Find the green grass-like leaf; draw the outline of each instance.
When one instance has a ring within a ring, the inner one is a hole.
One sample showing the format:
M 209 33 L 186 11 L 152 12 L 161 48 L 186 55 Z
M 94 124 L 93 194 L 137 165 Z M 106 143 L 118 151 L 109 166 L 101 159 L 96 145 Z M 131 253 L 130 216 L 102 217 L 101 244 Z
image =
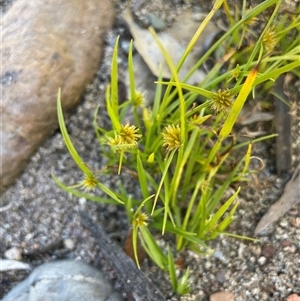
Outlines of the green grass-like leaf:
M 93 174 L 81 158 L 77 152 L 69 136 L 66 128 L 62 110 L 61 101 L 61 90 L 59 89 L 57 98 L 57 102 L 58 120 L 60 129 L 63 136 L 64 141 L 73 159 L 81 170 L 82 170 L 84 174 L 88 176 Z
M 109 199 L 97 196 L 92 195 L 78 190 L 67 186 L 65 185 L 60 181 L 53 175 L 52 176 L 52 177 L 58 186 L 60 187 L 67 192 L 78 197 L 83 197 L 92 201 L 102 203 L 115 205 L 119 204 L 123 204 L 124 202 L 117 197 L 113 192 L 103 185 L 99 186 L 111 197 Z
M 225 232 L 233 220 L 239 203 L 236 199 L 240 188 L 224 202 L 224 195 L 233 182 L 248 181 L 255 171 L 251 170 L 252 150 L 254 144 L 277 136 L 273 134 L 243 142 L 235 137 L 235 125 L 247 99 L 252 95 L 254 102 L 268 97 L 268 93 L 273 95 L 272 85 L 281 74 L 290 73 L 299 76 L 300 37 L 296 33 L 299 28 L 300 17 L 296 15 L 279 15 L 280 0 L 267 0 L 248 10 L 244 0 L 232 15 L 233 8 L 226 0 L 216 0 L 211 10 L 199 26 L 176 66 L 152 27 L 150 31 L 158 46 L 173 76 L 169 81 L 163 80 L 160 65 L 156 91 L 153 103 L 145 106 L 140 91 L 136 91 L 133 58 L 133 44 L 131 40 L 128 55 L 128 66 L 130 98 L 120 105 L 118 97 L 118 37 L 113 51 L 110 82 L 105 92 L 106 109 L 111 122 L 110 130 L 97 125 L 98 108 L 95 113 L 93 123 L 97 138 L 102 147 L 102 155 L 107 158 L 107 164 L 102 171 L 118 177 L 121 171 L 129 176 L 138 186 L 137 196 L 127 193 L 125 184 L 121 183 L 116 191 L 103 184 L 98 172 L 96 178 L 77 152 L 67 132 L 63 116 L 59 91 L 57 102 L 58 119 L 64 141 L 73 159 L 86 176 L 91 176 L 91 188 L 88 181 L 69 187 L 53 176 L 55 182 L 64 190 L 74 195 L 99 202 L 124 206 L 132 227 L 133 247 L 135 259 L 139 268 L 137 249 L 139 239 L 152 260 L 162 269 L 168 272 L 174 290 L 179 294 L 186 294 L 189 289 L 189 268 L 181 278 L 176 276 L 174 256 L 169 246 L 166 254 L 157 242 L 152 230 L 158 230 L 162 235 L 166 233 L 173 235 L 176 242 L 176 253 L 186 248 L 201 254 L 207 254 L 210 250 L 206 242 L 222 234 L 242 239 L 251 239 L 232 233 Z M 216 13 L 222 8 L 228 20 L 229 28 L 203 55 L 183 79 L 179 79 L 179 72 L 201 34 Z M 108 143 L 113 138 L 120 134 L 123 123 L 132 112 L 133 122 L 139 134 L 138 144 L 118 144 L 118 140 L 114 140 L 112 146 Z M 205 79 L 197 86 L 185 84 L 189 78 L 214 52 L 216 60 L 212 69 L 207 72 Z M 249 24 L 251 20 L 268 10 L 268 17 L 261 33 L 256 32 Z M 276 47 L 267 48 L 263 36 L 275 27 Z M 79 187 L 99 189 L 109 197 L 100 197 L 75 189 Z M 174 137 L 173 147 L 168 141 Z M 249 39 L 254 42 L 247 45 Z M 174 132 L 168 131 L 174 127 Z

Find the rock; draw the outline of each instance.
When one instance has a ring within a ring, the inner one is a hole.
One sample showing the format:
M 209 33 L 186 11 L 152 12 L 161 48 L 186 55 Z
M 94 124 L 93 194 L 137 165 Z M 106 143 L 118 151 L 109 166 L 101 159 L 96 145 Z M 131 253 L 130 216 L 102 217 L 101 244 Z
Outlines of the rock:
M 16 247 L 13 247 L 11 248 L 7 250 L 6 250 L 4 254 L 5 258 L 12 260 L 20 260 L 18 261 L 22 260 L 22 253 L 21 249 L 20 249 Z
M 224 263 L 227 263 L 228 261 L 227 259 L 224 255 L 222 251 L 216 250 L 213 252 L 213 256 L 218 259 Z
M 9 292 L 1 301 L 54 301 L 58 300 L 63 301 L 80 301 L 84 300 L 95 301 L 119 301 L 123 300 L 120 294 L 114 291 L 112 285 L 106 281 L 101 271 L 84 263 L 70 260 L 66 260 L 62 261 L 56 261 L 47 263 L 40 266 L 33 271 L 30 276 Z
M 158 78 L 152 74 L 147 65 L 142 58 L 139 53 L 136 53 L 133 57 L 134 74 L 135 78 L 135 83 L 136 91 L 137 91 L 144 94 L 145 100 L 145 106 L 152 104 L 155 97 L 156 90 L 156 86 L 155 82 Z M 126 74 L 125 78 L 125 82 L 128 92 L 130 89 L 130 83 L 128 74 Z M 162 86 L 162 90 L 165 91 L 165 86 Z
M 286 239 L 285 239 L 281 242 L 281 246 L 284 248 L 288 247 L 292 245 L 292 242 L 290 240 Z
M 142 28 L 135 23 L 129 10 L 126 10 L 123 16 L 134 39 L 134 45 L 138 52 L 133 56 L 133 60 L 135 80 L 135 84 L 137 91 L 143 93 L 146 101 L 144 105 L 146 106 L 152 103 L 155 95 L 157 85 L 154 83 L 159 75 L 159 66 L 161 63 L 162 71 L 162 77 L 166 79 L 171 79 L 171 72 L 156 42 L 148 29 Z M 172 28 L 158 33 L 158 36 L 168 53 L 175 66 L 178 63 L 188 44 L 192 38 L 201 22 L 192 20 L 192 10 L 187 10 L 179 16 L 178 20 L 173 24 Z M 186 60 L 179 73 L 180 80 L 182 80 L 199 59 L 201 55 L 211 44 L 215 36 L 221 31 L 211 22 L 210 22 L 196 43 L 192 51 Z M 200 69 L 195 72 L 186 82 L 194 85 L 199 83 L 205 78 L 205 73 Z M 125 79 L 126 86 L 129 86 L 129 78 L 127 73 Z M 166 90 L 164 84 L 162 94 Z M 159 32 L 164 28 L 161 26 Z
M 218 271 L 215 275 L 217 281 L 222 284 L 223 283 L 225 283 L 226 279 L 226 278 L 223 272 L 222 271 Z
M 3 17 L 1 24 L 2 41 L 1 46 L 2 76 L 1 80 L 2 100 L 0 105 L 2 126 L 1 131 L 0 179 L 2 192 L 24 168 L 28 159 L 47 136 L 53 132 L 57 127 L 56 101 L 58 89 L 62 88 L 62 102 L 64 110 L 71 108 L 78 102 L 86 86 L 91 80 L 99 65 L 103 47 L 103 35 L 111 27 L 114 14 L 109 0 L 17 0 Z
M 195 13 L 191 10 L 185 10 L 178 18 L 172 27 L 168 32 L 171 36 L 175 39 L 185 48 L 193 37 L 201 23 L 207 15 L 206 13 L 201 13 L 202 19 L 200 16 L 197 20 L 195 17 Z M 205 51 L 209 49 L 213 42 L 214 38 L 222 31 L 211 20 L 207 25 L 203 31 L 199 38 L 195 44 L 193 49 L 190 54 L 190 63 L 192 68 L 198 59 L 199 60 Z M 188 62 L 184 63 L 187 64 Z
M 140 27 L 135 23 L 129 10 L 127 9 L 124 14 L 123 17 L 127 24 L 134 40 L 134 45 L 137 50 L 153 74 L 157 77 L 159 74 L 159 67 L 161 64 L 162 70 L 162 77 L 169 80 L 172 76 L 170 69 L 157 43 L 148 29 L 144 29 Z M 200 24 L 199 22 L 194 22 L 191 17 L 193 12 L 187 11 L 180 16 L 178 20 L 168 32 L 160 32 L 157 35 L 167 52 L 174 65 L 176 66 L 184 52 L 186 47 L 195 33 Z M 202 52 L 209 46 L 219 30 L 213 23 L 209 23 L 198 40 L 179 72 L 179 77 L 181 81 L 196 63 L 200 57 Z M 203 80 L 205 76 L 204 72 L 200 70 L 196 70 L 192 76 L 187 81 L 187 83 L 194 84 L 198 84 Z
M 30 265 L 14 260 L 6 260 L 0 259 L 0 272 L 12 270 L 30 270 Z
M 152 13 L 148 13 L 148 16 L 149 22 L 153 28 L 157 31 L 161 31 L 165 29 L 166 27 L 166 26 L 163 20 L 162 20 L 154 14 Z
M 286 300 L 287 301 L 300 301 L 300 296 L 297 295 L 297 294 L 293 294 L 289 296 L 288 296 Z
M 296 228 L 300 228 L 300 217 L 296 217 L 292 219 L 291 224 L 292 226 Z
M 65 248 L 69 250 L 73 250 L 76 246 L 76 241 L 74 239 L 68 238 L 66 239 L 64 239 L 63 243 Z
M 265 256 L 261 256 L 258 260 L 259 261 L 257 261 L 260 266 L 266 265 L 264 264 L 267 262 L 267 258 Z
M 212 301 L 233 301 L 235 300 L 234 295 L 230 292 L 218 292 L 216 293 L 215 293 L 211 295 L 209 300 Z
M 267 244 L 263 246 L 262 251 L 262 255 L 268 259 L 272 258 L 272 256 L 273 258 L 276 252 L 276 250 L 274 246 L 270 244 Z

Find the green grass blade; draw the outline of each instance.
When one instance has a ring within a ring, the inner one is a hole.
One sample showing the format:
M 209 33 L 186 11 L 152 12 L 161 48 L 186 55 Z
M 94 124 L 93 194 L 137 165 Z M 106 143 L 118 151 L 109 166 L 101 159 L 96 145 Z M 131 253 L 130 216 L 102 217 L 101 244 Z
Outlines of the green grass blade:
M 252 69 L 247 78 L 241 89 L 239 94 L 232 107 L 230 111 L 220 132 L 219 137 L 216 143 L 210 153 L 208 158 L 203 166 L 203 170 L 205 170 L 211 162 L 220 148 L 222 143 L 229 135 L 241 111 L 248 96 L 251 91 L 258 72 L 258 65 Z
M 160 193 L 164 183 L 165 178 L 167 174 L 167 173 L 172 161 L 176 151 L 177 150 L 173 150 L 170 154 L 165 164 L 161 179 L 157 190 L 156 193 L 153 206 L 152 209 L 151 214 L 152 216 L 155 209 Z
M 189 280 L 189 269 L 188 267 L 185 273 L 182 277 L 178 284 L 177 283 L 177 288 L 176 292 L 181 295 L 187 294 L 190 290 L 190 284 L 188 280 Z
M 112 89 L 111 85 L 107 85 L 106 90 L 106 94 L 105 98 L 106 100 L 106 104 L 107 112 L 112 123 L 114 130 L 118 132 L 119 133 L 121 129 L 121 126 L 120 121 L 118 115 L 114 110 L 111 101 L 111 89 Z
M 103 184 L 100 182 L 98 182 L 97 185 L 101 190 L 113 199 L 120 204 L 124 204 L 124 202 L 118 198 L 116 194 L 111 190 Z
M 137 247 L 138 243 L 138 231 L 136 227 L 133 227 L 132 230 L 132 239 L 134 255 L 135 261 L 137 265 L 138 269 L 140 269 L 140 265 L 138 257 L 138 251 Z
M 177 235 L 178 236 L 184 236 L 182 237 L 191 243 L 201 246 L 205 248 L 209 248 L 208 245 L 206 245 L 204 241 L 198 238 L 196 233 L 189 232 L 182 229 L 178 227 L 174 227 L 174 226 L 171 222 L 167 222 L 166 227 L 166 232 L 172 233 Z M 154 221 L 156 222 L 151 223 L 151 227 L 161 230 L 162 226 L 162 222 Z
M 82 159 L 81 158 L 77 152 L 68 134 L 65 124 L 61 103 L 61 91 L 59 88 L 57 99 L 57 109 L 59 126 L 66 146 L 67 146 L 69 152 L 79 168 L 82 170 L 85 175 L 91 175 L 93 174 Z
M 71 188 L 67 186 L 60 181 L 53 175 L 52 176 L 52 177 L 58 186 L 60 187 L 67 192 L 78 197 L 83 197 L 89 200 L 90 200 L 101 203 L 117 205 L 115 204 L 123 204 L 123 203 L 120 199 L 115 196 L 115 198 L 106 199 L 106 198 L 95 196 L 92 195 L 84 192 L 82 192 L 73 188 Z
M 169 245 L 168 244 L 168 249 L 167 247 L 168 253 L 168 270 L 171 281 L 172 287 L 174 291 L 177 291 L 177 279 L 175 269 L 175 264 L 173 255 Z
M 214 94 L 214 93 L 208 90 L 202 88 L 187 84 L 183 83 L 180 83 L 181 87 L 186 90 L 197 94 L 205 97 L 209 99 L 213 98 Z M 171 82 L 173 81 L 168 82 L 162 81 L 157 81 L 156 83 L 160 84 L 165 85 L 177 86 L 176 82 Z
M 133 63 L 132 53 L 133 41 L 131 40 L 130 42 L 128 56 L 128 70 L 129 74 L 130 90 L 130 95 L 131 101 L 135 102 L 136 97 L 135 90 L 134 72 Z
M 185 50 L 177 66 L 177 73 L 178 73 L 187 57 L 190 54 L 203 31 L 211 20 L 214 15 L 221 6 L 223 4 L 224 0 L 216 0 L 212 9 L 207 15 L 203 21 L 198 28 L 196 32 L 190 41 Z
M 118 109 L 119 102 L 118 97 L 118 51 L 119 39 L 119 35 L 116 40 L 113 52 L 112 62 L 111 73 L 111 107 L 116 117 L 119 118 Z
M 153 261 L 163 270 L 165 270 L 167 266 L 168 262 L 167 258 L 158 245 L 147 227 L 143 227 L 140 229 L 141 239 L 144 247 L 146 251 Z
M 205 230 L 203 231 L 208 232 L 213 231 L 216 227 L 218 223 L 218 222 L 227 211 L 236 198 L 240 190 L 240 186 L 237 191 L 223 204 L 220 208 L 211 218 L 206 224 L 205 226 Z
M 143 197 L 143 199 L 145 199 L 149 197 L 149 193 L 147 181 L 146 174 L 147 173 L 145 169 L 144 168 L 140 155 L 140 153 L 138 150 L 137 155 L 137 169 L 139 181 L 140 186 Z

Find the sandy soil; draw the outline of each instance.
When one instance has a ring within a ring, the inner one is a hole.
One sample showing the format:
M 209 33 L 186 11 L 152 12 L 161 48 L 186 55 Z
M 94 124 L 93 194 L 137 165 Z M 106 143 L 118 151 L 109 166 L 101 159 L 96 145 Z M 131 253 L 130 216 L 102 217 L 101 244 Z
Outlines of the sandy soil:
M 57 187 L 51 177 L 52 173 L 68 184 L 74 184 L 81 180 L 82 176 L 67 152 L 60 133 L 57 132 L 44 143 L 33 157 L 23 174 L 1 197 L 1 206 L 10 205 L 8 209 L 0 213 L 0 232 L 1 238 L 0 255 L 3 259 L 5 251 L 15 246 L 22 250 L 22 261 L 37 266 L 43 262 L 59 258 L 72 258 L 84 261 L 98 267 L 102 267 L 109 279 L 113 281 L 118 289 L 122 290 L 122 285 L 102 259 L 95 241 L 81 224 L 78 210 L 85 210 L 93 220 L 102 224 L 110 237 L 120 244 L 123 243 L 129 227 L 125 212 L 122 208 L 93 203 L 67 194 Z M 234 238 L 221 237 L 209 244 L 217 251 L 211 257 L 205 257 L 186 251 L 181 255 L 191 270 L 191 279 L 192 289 L 189 295 L 181 297 L 173 293 L 167 276 L 146 259 L 143 265 L 143 270 L 157 285 L 168 300 L 208 300 L 210 293 L 225 290 L 234 293 L 236 301 L 255 300 L 267 300 L 274 301 L 283 300 L 292 293 L 300 293 L 300 227 L 295 221 L 299 214 L 299 205 L 283 217 L 257 242 L 242 241 Z M 115 37 L 124 30 L 119 16 L 114 31 L 110 32 L 107 38 L 107 47 L 103 62 L 93 82 L 89 85 L 80 105 L 67 115 L 67 124 L 69 132 L 78 151 L 89 165 L 99 170 L 106 162 L 101 156 L 92 125 L 94 111 L 99 104 L 104 109 L 105 85 L 109 79 L 110 56 Z M 271 204 L 278 199 L 291 175 L 292 170 L 281 178 L 274 173 L 274 140 L 255 146 L 255 154 L 264 158 L 267 167 L 258 175 L 258 181 L 244 186 L 236 219 L 230 230 L 241 235 L 252 236 L 255 226 Z M 27 272 L 11 271 L 0 274 L 0 298 L 20 280 L 27 276 Z M 172 1 L 152 1 L 152 12 L 172 12 L 169 16 L 176 14 L 181 5 L 174 6 Z M 295 119 L 293 130 L 293 167 L 299 162 L 300 136 L 300 124 Z M 137 186 L 125 177 L 107 177 L 104 182 L 112 187 L 120 181 L 134 194 Z M 100 122 L 104 125 L 108 123 L 107 117 L 104 112 Z M 66 248 L 67 238 L 75 244 L 73 248 Z M 273 132 L 271 123 L 264 126 Z M 165 244 L 165 240 L 159 239 L 160 244 Z M 126 67 L 123 61 L 120 66 Z M 160 14 L 163 19 L 167 15 Z

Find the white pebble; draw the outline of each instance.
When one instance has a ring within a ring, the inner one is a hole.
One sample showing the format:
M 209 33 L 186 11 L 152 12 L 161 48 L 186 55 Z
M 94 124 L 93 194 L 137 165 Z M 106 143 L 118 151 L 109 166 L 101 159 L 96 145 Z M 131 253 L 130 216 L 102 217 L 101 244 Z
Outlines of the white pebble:
M 87 201 L 86 198 L 82 197 L 80 198 L 79 198 L 78 202 L 81 207 L 84 207 Z
M 22 253 L 20 249 L 16 247 L 13 247 L 11 248 L 7 250 L 6 250 L 4 254 L 5 258 L 12 260 L 20 260 L 18 261 L 22 260 Z
M 208 260 L 207 262 L 205 262 L 204 266 L 206 270 L 209 270 L 211 268 L 211 264 Z
M 0 272 L 2 272 L 12 270 L 19 270 L 30 269 L 30 266 L 28 264 L 24 263 L 14 260 L 6 260 L 0 259 Z
M 65 248 L 69 250 L 73 250 L 74 249 L 76 244 L 74 240 L 70 238 L 68 238 L 63 241 L 64 245 Z
M 261 256 L 258 260 L 258 264 L 261 266 L 265 264 L 267 260 L 267 258 L 263 256 Z

